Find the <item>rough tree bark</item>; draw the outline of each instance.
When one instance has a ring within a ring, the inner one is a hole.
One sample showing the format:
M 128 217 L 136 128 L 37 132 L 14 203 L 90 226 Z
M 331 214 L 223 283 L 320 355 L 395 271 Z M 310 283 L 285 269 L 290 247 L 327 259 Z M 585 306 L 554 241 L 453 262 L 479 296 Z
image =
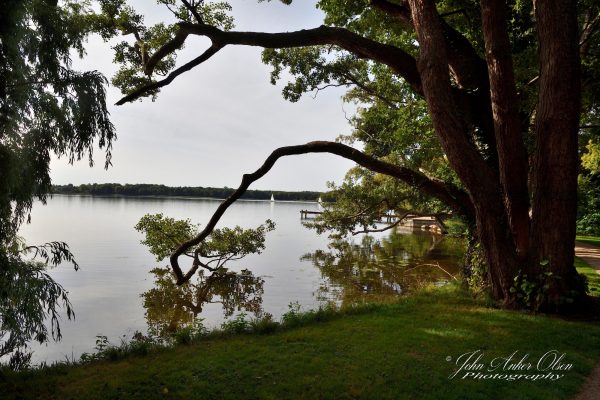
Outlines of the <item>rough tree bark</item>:
M 508 220 L 518 256 L 521 261 L 526 260 L 529 244 L 529 196 L 527 182 L 528 172 L 526 151 L 523 140 L 523 133 L 520 121 L 517 91 L 515 82 L 506 16 L 506 3 L 501 0 L 482 0 L 482 21 L 490 85 L 491 101 L 492 106 L 501 184 L 503 189 L 505 206 L 508 216 Z
M 507 218 L 496 173 L 482 158 L 465 134 L 467 129 L 459 118 L 460 113 L 455 108 L 455 103 L 452 98 L 447 57 L 447 51 L 441 26 L 438 22 L 438 15 L 432 0 L 409 0 L 412 18 L 418 37 L 420 46 L 419 70 L 421 75 L 423 89 L 433 123 L 437 134 L 450 163 L 467 189 L 475 208 L 478 236 L 485 249 L 488 265 L 489 277 L 494 296 L 508 306 L 513 302 L 510 290 L 517 269 L 516 251 L 509 234 Z
M 572 290 L 581 290 L 576 280 L 577 275 L 573 265 L 576 211 L 577 179 L 577 137 L 579 122 L 581 89 L 577 18 L 575 2 L 563 2 L 558 0 L 534 1 L 538 33 L 540 66 L 539 91 L 535 131 L 536 142 L 534 158 L 534 170 L 531 241 L 532 245 L 531 267 L 533 272 L 539 269 L 540 262 L 549 261 L 549 270 L 557 277 L 551 290 L 552 301 L 558 302 Z

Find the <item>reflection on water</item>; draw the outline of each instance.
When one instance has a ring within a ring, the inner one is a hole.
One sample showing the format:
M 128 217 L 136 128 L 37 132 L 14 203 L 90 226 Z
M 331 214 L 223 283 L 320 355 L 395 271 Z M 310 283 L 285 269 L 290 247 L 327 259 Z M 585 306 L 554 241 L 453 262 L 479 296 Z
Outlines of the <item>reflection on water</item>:
M 386 237 L 377 240 L 371 236 L 364 236 L 359 244 L 343 240 L 330 243 L 329 250 L 318 250 L 303 256 L 303 260 L 310 260 L 321 272 L 325 280 L 316 294 L 320 301 L 334 301 L 345 305 L 363 302 L 388 301 L 395 299 L 398 295 L 417 287 L 430 283 L 439 284 L 455 278 L 460 269 L 460 260 L 463 246 L 460 239 L 424 233 L 407 234 L 393 233 Z
M 228 317 L 238 310 L 252 313 L 258 316 L 262 312 L 263 279 L 256 277 L 249 271 L 232 272 L 224 268 L 207 275 L 201 269 L 197 280 L 181 286 L 177 286 L 170 268 L 157 268 L 150 271 L 155 277 L 155 286 L 142 294 L 149 334 L 163 338 L 167 338 L 176 331 L 192 325 L 206 304 L 221 304 L 224 316 Z
M 461 254 L 463 245 L 460 239 L 426 233 L 392 233 L 387 237 L 377 239 L 372 236 L 363 236 L 358 244 L 348 240 L 338 240 L 330 243 L 327 250 L 318 250 L 300 257 L 302 261 L 309 261 L 322 273 L 322 282 L 314 294 L 320 303 L 332 302 L 345 305 L 367 302 L 388 302 L 397 299 L 399 295 L 425 284 L 442 284 L 452 279 L 459 273 Z M 239 311 L 260 316 L 263 308 L 262 301 L 264 279 L 255 276 L 248 270 L 233 272 L 224 269 L 211 273 L 201 271 L 196 282 L 177 287 L 170 268 L 157 268 L 151 271 L 155 278 L 155 286 L 142 294 L 149 334 L 166 338 L 179 330 L 193 325 L 206 304 L 220 303 L 224 316 L 229 317 Z
M 68 265 L 49 270 L 49 274 L 67 289 L 76 313 L 75 321 L 62 320 L 63 340 L 46 346 L 33 345 L 35 363 L 76 358 L 83 352 L 93 351 L 96 335 L 105 335 L 115 344 L 124 333 L 129 336 L 138 331 L 144 333 L 149 327 L 164 332 L 189 323 L 195 312 L 208 328 L 221 326 L 225 314 L 242 310 L 253 315 L 260 305 L 277 320 L 288 310 L 288 304 L 298 302 L 303 309 L 316 308 L 326 300 L 351 301 L 376 300 L 377 294 L 397 296 L 413 285 L 406 277 L 411 275 L 434 281 L 447 279 L 443 272 L 416 265 L 437 262 L 451 273 L 456 273 L 462 246 L 453 238 L 428 235 L 400 235 L 387 232 L 374 234 L 370 248 L 364 244 L 362 235 L 353 238 L 357 243 L 332 246 L 325 235 L 318 235 L 300 224 L 300 210 L 318 211 L 317 203 L 300 203 L 239 201 L 229 209 L 218 227 L 241 225 L 245 228 L 252 228 L 271 218 L 277 225 L 276 230 L 268 234 L 265 251 L 228 264 L 229 272 L 251 270 L 256 280 L 231 279 L 228 283 L 206 285 L 208 275 L 186 288 L 176 288 L 166 272 L 150 271 L 158 266 L 155 259 L 141 242 L 143 236 L 133 228 L 142 216 L 148 213 L 161 213 L 177 219 L 188 219 L 201 224 L 210 218 L 221 202 L 207 199 L 105 198 L 69 196 L 53 196 L 45 207 L 37 202 L 33 210 L 33 223 L 22 227 L 21 233 L 29 243 L 43 243 L 54 240 L 68 242 L 81 268 L 76 272 Z

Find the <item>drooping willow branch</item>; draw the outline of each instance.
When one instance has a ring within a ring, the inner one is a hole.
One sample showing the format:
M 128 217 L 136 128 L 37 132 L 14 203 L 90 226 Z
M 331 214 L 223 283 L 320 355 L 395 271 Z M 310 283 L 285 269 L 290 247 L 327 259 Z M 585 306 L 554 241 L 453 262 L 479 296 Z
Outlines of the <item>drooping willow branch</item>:
M 199 266 L 198 263 L 194 263 L 191 269 L 184 274 L 179 264 L 179 257 L 204 241 L 212 232 L 227 209 L 243 195 L 252 183 L 264 176 L 274 165 L 279 158 L 287 156 L 316 153 L 327 153 L 337 155 L 353 161 L 369 170 L 394 177 L 423 192 L 439 199 L 452 208 L 453 210 L 471 220 L 475 217 L 472 204 L 467 193 L 456 187 L 439 180 L 432 179 L 421 173 L 402 166 L 391 164 L 377 159 L 349 146 L 340 143 L 325 141 L 315 141 L 300 145 L 282 147 L 275 150 L 269 155 L 261 167 L 251 174 L 244 174 L 240 186 L 226 199 L 221 203 L 203 230 L 195 237 L 181 244 L 170 256 L 170 264 L 176 276 L 178 285 L 184 284 L 193 276 Z

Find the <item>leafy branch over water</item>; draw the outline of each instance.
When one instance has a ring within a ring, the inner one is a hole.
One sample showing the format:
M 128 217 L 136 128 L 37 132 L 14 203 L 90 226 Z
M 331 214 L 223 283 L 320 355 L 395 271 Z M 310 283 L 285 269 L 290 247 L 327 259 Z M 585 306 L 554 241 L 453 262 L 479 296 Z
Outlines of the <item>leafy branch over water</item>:
M 184 285 L 178 285 L 176 277 L 169 268 L 156 268 L 151 271 L 156 277 L 156 287 L 142 294 L 146 315 L 151 330 L 159 336 L 164 337 L 194 323 L 195 318 L 207 303 L 221 303 L 226 316 L 232 315 L 235 310 L 245 309 L 258 315 L 261 311 L 263 287 L 264 281 L 245 269 L 237 273 L 228 270 L 225 266 L 227 262 L 241 259 L 250 254 L 261 253 L 265 246 L 265 235 L 276 227 L 273 221 L 267 220 L 256 228 L 245 229 L 241 227 L 214 229 L 205 240 L 183 254 L 193 259 L 193 274 L 200 267 L 197 283 L 188 282 Z M 159 262 L 167 258 L 181 243 L 189 240 L 198 234 L 199 226 L 191 223 L 189 219 L 179 220 L 159 214 L 146 214 L 134 228 L 145 235 L 142 244 L 146 245 Z
M 193 271 L 190 276 L 200 267 L 212 272 L 219 270 L 229 261 L 241 259 L 250 254 L 256 253 L 260 254 L 265 247 L 265 234 L 275 229 L 275 223 L 269 219 L 255 229 L 244 229 L 240 227 L 215 229 L 211 233 L 204 241 L 194 247 L 190 247 L 183 255 L 193 258 Z M 148 214 L 141 218 L 135 228 L 145 234 L 145 239 L 141 243 L 149 247 L 151 253 L 156 256 L 157 261 L 161 261 L 169 256 L 180 244 L 189 240 L 198 234 L 199 226 L 192 224 L 190 220 L 177 220 L 160 214 Z

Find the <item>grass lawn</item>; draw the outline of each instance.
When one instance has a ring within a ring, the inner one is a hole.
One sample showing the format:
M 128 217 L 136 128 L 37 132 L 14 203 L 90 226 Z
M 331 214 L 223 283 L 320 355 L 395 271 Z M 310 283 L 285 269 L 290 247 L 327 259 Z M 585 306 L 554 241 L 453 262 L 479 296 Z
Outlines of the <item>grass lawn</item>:
M 575 237 L 577 241 L 600 247 L 600 237 L 596 236 L 579 236 L 579 235 Z
M 597 273 L 596 270 L 580 258 L 575 257 L 575 266 L 578 272 L 586 276 L 588 281 L 589 294 L 593 296 L 600 296 L 600 274 Z
M 402 299 L 396 304 L 380 305 L 362 313 L 346 314 L 325 322 L 314 323 L 266 335 L 243 335 L 208 339 L 195 345 L 183 346 L 113 362 L 102 361 L 78 366 L 64 366 L 23 373 L 9 373 L 0 379 L 1 398 L 110 399 L 155 399 L 169 398 L 192 399 L 310 399 L 325 398 L 348 399 L 360 398 L 377 399 L 567 399 L 575 393 L 600 357 L 600 324 L 569 321 L 544 316 L 486 308 L 457 287 L 450 286 L 427 290 Z M 533 371 L 538 358 L 551 349 L 566 354 L 561 362 L 573 364 L 572 370 L 560 372 L 565 377 L 555 381 L 517 381 L 461 379 L 462 375 L 449 379 L 456 368 L 455 360 L 459 355 L 476 350 L 484 351 L 483 362 L 487 365 L 493 357 L 507 357 L 516 350 L 521 357 L 528 352 Z
M 587 278 L 590 291 L 590 294 L 596 296 L 600 296 L 600 274 L 597 273 L 596 270 L 580 258 L 576 257 L 575 260 L 575 265 L 579 273 L 585 275 Z M 600 247 L 600 237 L 594 236 L 579 236 L 575 236 L 577 241 Z

